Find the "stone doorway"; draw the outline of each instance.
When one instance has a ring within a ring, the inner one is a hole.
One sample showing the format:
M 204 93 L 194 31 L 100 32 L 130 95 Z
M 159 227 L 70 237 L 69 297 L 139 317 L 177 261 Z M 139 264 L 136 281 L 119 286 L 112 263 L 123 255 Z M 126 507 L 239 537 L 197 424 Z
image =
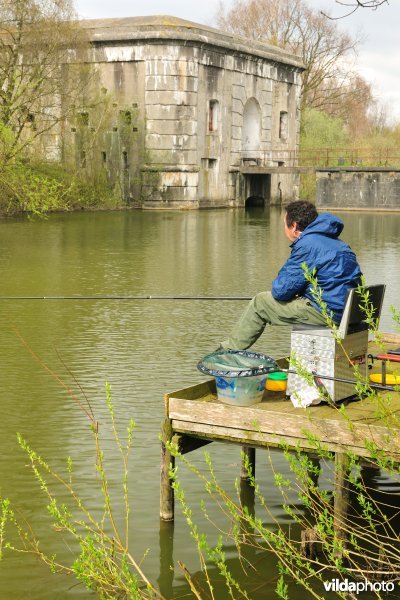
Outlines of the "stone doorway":
M 244 175 L 246 184 L 245 187 L 245 208 L 258 207 L 262 207 L 268 205 L 270 201 L 271 189 L 271 176 L 267 174 L 248 174 Z

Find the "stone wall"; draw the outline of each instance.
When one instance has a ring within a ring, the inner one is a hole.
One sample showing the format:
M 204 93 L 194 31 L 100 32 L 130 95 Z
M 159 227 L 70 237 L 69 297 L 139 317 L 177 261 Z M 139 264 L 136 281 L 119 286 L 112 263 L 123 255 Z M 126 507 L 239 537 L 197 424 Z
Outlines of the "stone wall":
M 321 208 L 360 209 L 370 210 L 374 209 L 385 210 L 400 210 L 400 170 L 387 168 L 374 168 L 334 168 L 318 169 L 316 173 L 317 178 L 316 205 Z

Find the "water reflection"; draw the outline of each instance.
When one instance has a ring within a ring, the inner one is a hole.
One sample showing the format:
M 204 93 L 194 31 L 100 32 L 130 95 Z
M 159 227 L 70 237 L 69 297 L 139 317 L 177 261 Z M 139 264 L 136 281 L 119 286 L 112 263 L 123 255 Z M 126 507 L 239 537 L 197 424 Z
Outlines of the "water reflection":
M 160 572 L 157 580 L 160 592 L 166 599 L 173 598 L 174 566 L 173 552 L 174 532 L 174 523 L 166 522 L 160 520 L 159 542 L 160 556 Z
M 0 422 L 0 493 L 10 497 L 19 511 L 28 517 L 37 533 L 44 536 L 46 546 L 62 557 L 70 557 L 70 550 L 59 534 L 49 533 L 47 519 L 43 517 L 45 502 L 25 464 L 25 459 L 17 445 L 15 434 L 19 430 L 39 453 L 51 461 L 53 467 L 65 472 L 66 456 L 72 456 L 79 485 L 90 509 L 96 511 L 102 502 L 95 475 L 95 455 L 89 421 L 64 387 L 33 357 L 32 352 L 64 381 L 74 394 L 88 396 L 99 423 L 116 514 L 122 514 L 123 506 L 118 458 L 105 405 L 104 382 L 110 381 L 120 430 L 124 430 L 131 416 L 137 423 L 130 475 L 132 483 L 131 549 L 138 557 L 147 553 L 143 568 L 153 581 L 159 580 L 169 598 L 185 589 L 182 573 L 177 573 L 177 559 L 183 559 L 194 573 L 199 561 L 182 516 L 178 514 L 173 539 L 170 525 L 158 525 L 159 497 L 159 428 L 163 413 L 163 392 L 191 385 L 204 378 L 195 368 L 197 360 L 219 344 L 243 310 L 244 302 L 165 301 L 29 302 L 0 300 L 0 350 L 2 394 L 2 418 Z M 276 208 L 250 211 L 152 212 L 120 212 L 55 215 L 44 221 L 13 220 L 0 222 L 0 272 L 3 295 L 125 294 L 196 295 L 249 295 L 268 288 L 290 251 L 282 232 L 282 211 Z M 368 283 L 388 283 L 381 324 L 393 332 L 389 311 L 390 303 L 399 306 L 400 282 L 398 232 L 400 228 L 400 215 L 340 213 L 345 223 L 344 238 L 357 253 Z M 0 588 L 5 597 L 26 598 L 72 598 L 91 594 L 42 568 L 36 563 L 10 557 L 0 564 Z M 222 486 L 235 495 L 234 482 L 239 473 L 240 448 L 214 443 L 207 448 Z M 288 352 L 290 328 L 269 328 L 258 342 L 255 348 L 277 357 Z M 258 460 L 257 480 L 275 519 L 284 520 L 280 495 L 272 484 L 272 472 Z M 202 493 L 202 485 L 189 472 L 182 477 L 190 502 L 196 502 Z M 274 578 L 274 560 L 258 553 L 254 559 L 265 579 Z M 197 467 L 205 468 L 203 452 L 199 450 L 190 455 Z M 287 473 L 286 461 L 276 452 L 275 467 Z M 377 488 L 387 484 L 378 478 Z M 251 499 L 242 499 L 251 509 Z M 175 576 L 169 566 L 175 563 Z

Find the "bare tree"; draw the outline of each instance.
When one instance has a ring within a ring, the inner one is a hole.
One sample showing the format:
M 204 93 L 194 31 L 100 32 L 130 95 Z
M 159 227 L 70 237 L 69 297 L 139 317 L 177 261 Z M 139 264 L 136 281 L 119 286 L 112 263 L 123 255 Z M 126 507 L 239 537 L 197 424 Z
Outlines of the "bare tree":
M 322 12 L 326 17 L 332 20 L 345 18 L 345 17 L 349 16 L 361 8 L 367 8 L 375 10 L 380 6 L 384 4 L 389 4 L 389 0 L 335 0 L 335 3 L 344 7 L 351 9 L 345 14 L 338 17 L 333 17 Z
M 343 6 L 355 8 L 355 9 L 360 8 L 370 8 L 375 9 L 384 4 L 389 4 L 388 0 L 363 0 L 365 1 L 357 0 L 335 0 L 336 3 Z
M 325 103 L 323 111 L 334 117 L 338 117 L 345 126 L 345 129 L 352 140 L 354 140 L 368 134 L 371 126 L 370 119 L 371 113 L 375 108 L 376 102 L 373 95 L 370 84 L 366 82 L 361 76 L 352 79 L 350 83 L 343 86 L 341 90 L 341 95 L 338 93 L 331 104 Z M 323 96 L 324 90 L 323 85 L 319 93 Z M 328 98 L 330 95 L 330 89 L 328 88 L 327 92 Z
M 359 78 L 353 67 L 352 60 L 355 56 L 360 41 L 339 30 L 335 22 L 329 21 L 319 11 L 311 9 L 304 0 L 236 0 L 228 11 L 221 2 L 217 19 L 218 25 L 225 30 L 250 38 L 280 46 L 302 57 L 304 64 L 302 103 L 306 106 L 323 110 L 327 106 L 333 114 L 333 107 L 342 103 L 345 94 L 352 94 L 353 89 L 351 83 Z
M 46 133 L 53 129 L 65 117 L 65 110 L 70 110 L 74 103 L 73 96 L 79 94 L 85 82 L 81 75 L 74 78 L 67 74 L 66 64 L 72 59 L 76 58 L 85 46 L 85 40 L 76 20 L 71 0 L 0 0 L 0 164 L 5 165 L 23 153 L 32 142 L 39 137 L 43 140 Z

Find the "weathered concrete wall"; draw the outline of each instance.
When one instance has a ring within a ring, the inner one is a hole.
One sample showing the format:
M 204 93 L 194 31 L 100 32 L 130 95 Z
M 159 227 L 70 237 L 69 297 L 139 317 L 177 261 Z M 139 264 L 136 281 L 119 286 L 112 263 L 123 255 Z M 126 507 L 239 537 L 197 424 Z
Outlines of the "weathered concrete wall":
M 322 169 L 317 171 L 316 206 L 323 208 L 360 209 L 400 210 L 400 171 L 387 168 L 343 168 L 341 169 Z
M 115 189 L 116 193 L 129 201 L 141 196 L 141 172 L 140 168 L 145 156 L 145 145 L 144 132 L 145 112 L 144 63 L 137 61 L 128 62 L 116 61 L 104 62 L 107 53 L 103 53 L 102 60 L 96 55 L 95 72 L 90 75 L 90 90 L 65 125 L 63 140 L 63 158 L 67 164 L 88 173 L 93 178 L 105 178 Z
M 88 117 L 67 124 L 64 156 L 83 169 L 101 170 L 131 204 L 145 208 L 195 208 L 211 206 L 242 206 L 245 201 L 245 187 L 239 183 L 241 167 L 248 162 L 273 167 L 297 164 L 301 64 L 298 58 L 277 48 L 241 40 L 209 28 L 170 17 L 144 17 L 83 22 L 92 42 L 92 53 L 86 58 L 98 72 L 91 96 L 102 95 L 99 102 L 91 100 L 77 112 Z M 297 198 L 297 176 L 287 175 L 272 175 L 267 187 L 272 203 Z

